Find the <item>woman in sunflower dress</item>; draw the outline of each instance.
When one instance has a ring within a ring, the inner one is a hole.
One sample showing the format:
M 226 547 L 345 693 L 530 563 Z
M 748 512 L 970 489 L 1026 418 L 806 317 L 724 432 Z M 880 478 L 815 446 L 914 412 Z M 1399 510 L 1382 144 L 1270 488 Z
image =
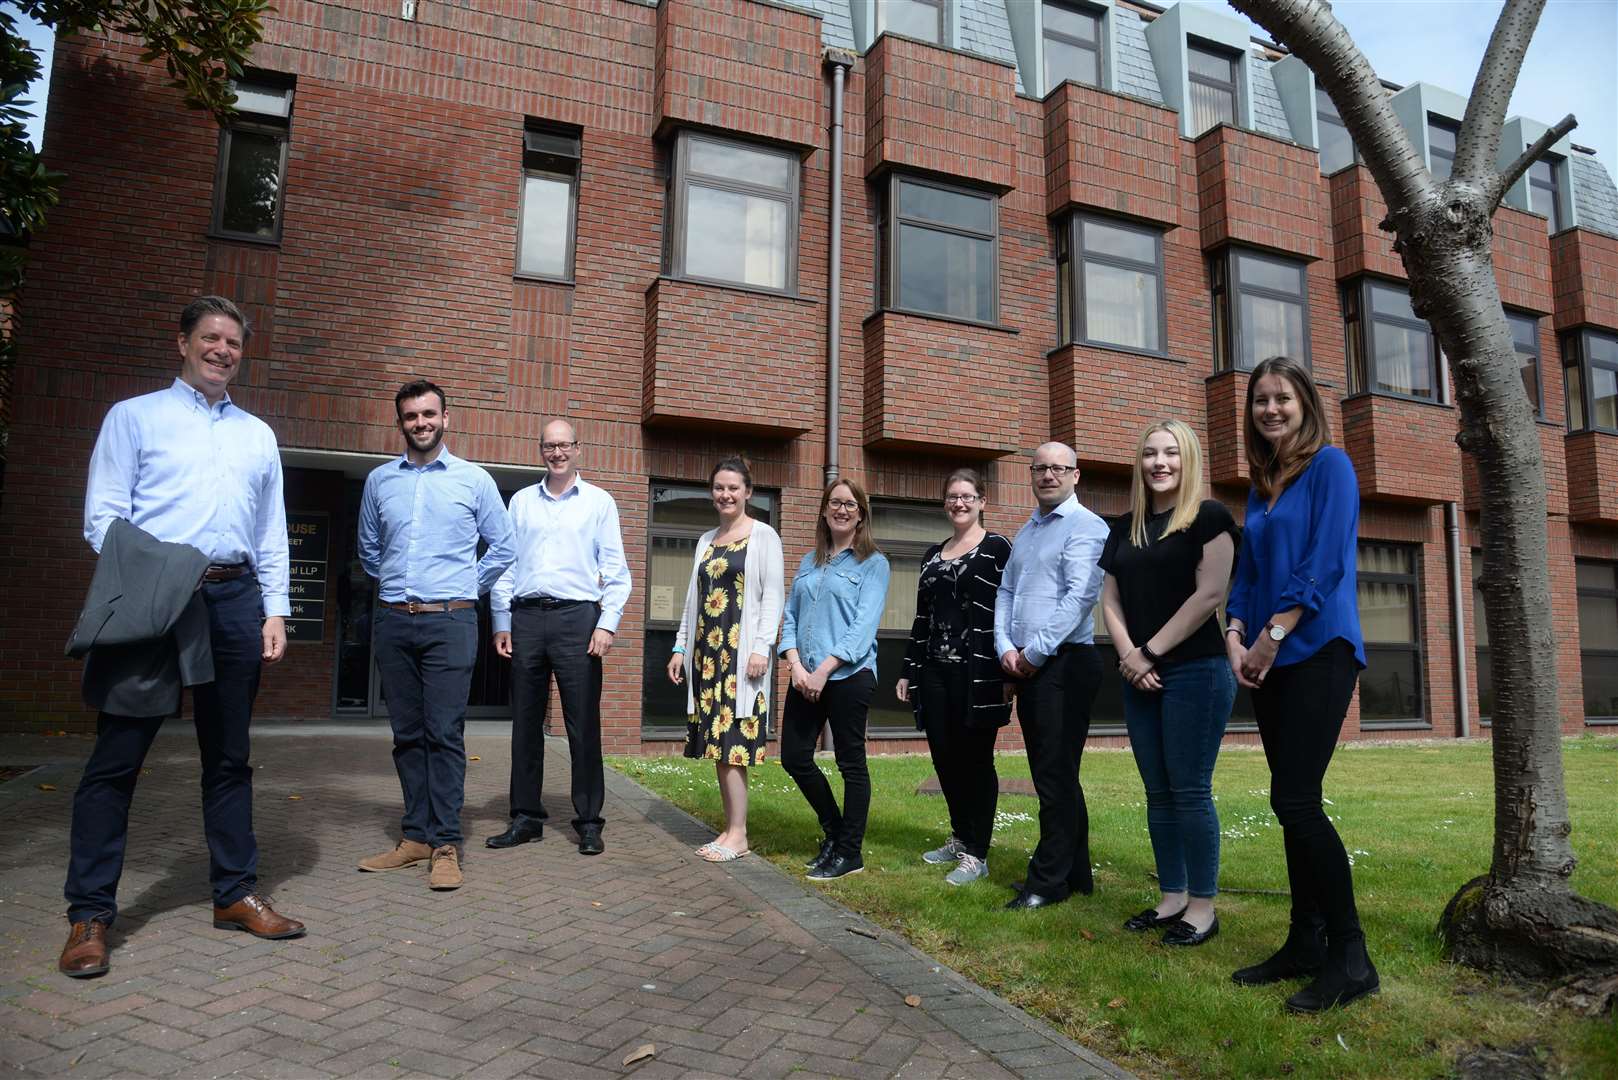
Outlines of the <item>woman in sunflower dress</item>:
M 781 543 L 774 530 L 746 513 L 753 482 L 746 462 L 738 458 L 722 460 L 711 473 L 710 489 L 721 524 L 698 539 L 684 612 L 667 669 L 670 680 L 688 688 L 688 728 L 685 757 L 714 760 L 726 821 L 725 830 L 696 853 L 712 862 L 730 861 L 747 854 L 747 769 L 765 761 L 771 685 L 769 658 L 778 634 L 784 597 Z

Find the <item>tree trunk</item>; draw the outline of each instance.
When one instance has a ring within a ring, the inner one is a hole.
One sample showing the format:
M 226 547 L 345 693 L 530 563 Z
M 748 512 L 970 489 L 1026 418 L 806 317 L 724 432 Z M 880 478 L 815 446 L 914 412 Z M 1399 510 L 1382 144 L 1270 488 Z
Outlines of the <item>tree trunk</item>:
M 1459 443 L 1476 460 L 1481 487 L 1482 585 L 1496 702 L 1492 715 L 1495 794 L 1494 845 L 1490 873 L 1463 886 L 1446 908 L 1439 927 L 1455 960 L 1534 981 L 1564 979 L 1565 1000 L 1597 1011 L 1610 1007 L 1618 986 L 1618 912 L 1573 895 L 1567 881 L 1575 867 L 1561 758 L 1557 660 L 1551 617 L 1545 487 L 1539 437 L 1523 388 L 1492 265 L 1492 215 L 1521 168 L 1497 175 L 1494 166 L 1504 111 L 1544 0 L 1508 0 L 1485 55 L 1458 142 L 1454 175 L 1435 182 L 1394 115 L 1374 72 L 1325 3 L 1314 0 L 1231 0 L 1307 63 L 1334 101 L 1391 210 L 1382 227 L 1393 234 L 1409 278 L 1413 310 L 1428 321 L 1451 369 L 1462 425 Z

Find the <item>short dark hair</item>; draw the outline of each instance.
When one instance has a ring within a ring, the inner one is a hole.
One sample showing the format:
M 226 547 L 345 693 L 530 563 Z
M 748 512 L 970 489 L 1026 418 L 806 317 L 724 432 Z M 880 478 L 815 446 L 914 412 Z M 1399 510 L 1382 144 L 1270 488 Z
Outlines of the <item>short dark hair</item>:
M 227 298 L 217 295 L 204 295 L 195 299 L 184 308 L 179 319 L 180 330 L 183 335 L 189 337 L 199 322 L 206 316 L 212 314 L 224 315 L 236 321 L 241 328 L 244 343 L 251 338 L 252 330 L 250 324 L 235 303 Z
M 402 416 L 401 406 L 403 401 L 430 393 L 436 394 L 440 402 L 440 411 L 446 414 L 448 409 L 446 396 L 443 390 L 437 385 L 429 380 L 418 378 L 402 386 L 395 396 L 396 417 Z
M 720 471 L 730 471 L 736 473 L 741 476 L 748 491 L 753 489 L 753 478 L 747 462 L 741 455 L 733 455 L 721 459 L 712 469 L 710 475 L 710 487 Z

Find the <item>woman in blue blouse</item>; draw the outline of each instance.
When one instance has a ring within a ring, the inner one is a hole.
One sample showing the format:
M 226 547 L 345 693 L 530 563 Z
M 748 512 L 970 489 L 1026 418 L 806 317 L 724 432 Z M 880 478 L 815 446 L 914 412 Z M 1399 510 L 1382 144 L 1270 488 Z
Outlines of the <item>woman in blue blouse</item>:
M 780 760 L 819 817 L 824 836 L 818 855 L 808 863 L 810 880 L 830 880 L 863 870 L 862 844 L 871 795 L 865 752 L 866 717 L 876 681 L 876 639 L 889 579 L 889 565 L 871 537 L 869 500 L 857 482 L 839 479 L 824 490 L 816 530 L 816 548 L 803 557 L 788 595 L 779 652 L 790 664 L 790 685 L 783 712 Z M 844 782 L 844 807 L 840 810 L 827 780 L 814 762 L 815 743 L 824 724 L 830 725 L 837 766 Z
M 1342 841 L 1322 807 L 1322 784 L 1365 658 L 1357 610 L 1356 547 L 1359 501 L 1357 478 L 1347 454 L 1331 445 L 1327 421 L 1309 372 L 1291 359 L 1275 356 L 1256 365 L 1249 380 L 1245 429 L 1251 488 L 1226 637 L 1229 662 L 1238 682 L 1250 689 L 1271 777 L 1271 805 L 1282 827 L 1292 903 L 1290 932 L 1284 945 L 1266 961 L 1236 971 L 1231 978 L 1240 985 L 1259 985 L 1310 975 L 1314 982 L 1286 1000 L 1292 1012 L 1317 1013 L 1378 991 L 1379 980 L 1367 954 L 1355 904 L 1349 860 Z

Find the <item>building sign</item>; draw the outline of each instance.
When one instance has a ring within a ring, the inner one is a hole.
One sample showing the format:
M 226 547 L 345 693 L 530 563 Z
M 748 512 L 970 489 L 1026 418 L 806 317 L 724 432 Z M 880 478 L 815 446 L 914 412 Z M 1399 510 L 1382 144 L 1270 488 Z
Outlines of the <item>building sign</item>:
M 324 630 L 330 529 L 329 515 L 325 513 L 288 513 L 288 535 L 290 562 L 289 582 L 290 616 L 286 621 L 288 643 L 322 643 Z

